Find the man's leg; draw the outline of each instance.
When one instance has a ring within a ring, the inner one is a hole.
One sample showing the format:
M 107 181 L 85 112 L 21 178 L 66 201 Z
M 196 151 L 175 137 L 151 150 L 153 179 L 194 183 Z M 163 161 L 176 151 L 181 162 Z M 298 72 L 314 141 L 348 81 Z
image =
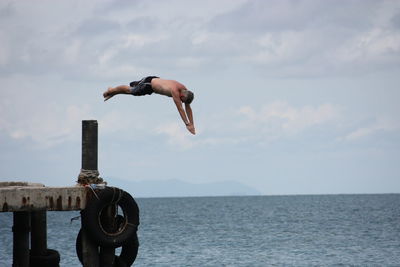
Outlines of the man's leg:
M 116 87 L 109 87 L 107 91 L 103 93 L 104 101 L 108 100 L 109 99 L 115 95 L 120 94 L 131 94 L 131 87 L 127 85 L 120 85 Z

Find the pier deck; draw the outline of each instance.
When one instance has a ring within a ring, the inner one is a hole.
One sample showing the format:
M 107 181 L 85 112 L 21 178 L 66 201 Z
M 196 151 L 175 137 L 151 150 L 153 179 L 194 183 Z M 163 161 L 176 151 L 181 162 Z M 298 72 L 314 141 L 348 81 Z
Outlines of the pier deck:
M 81 210 L 85 208 L 86 203 L 87 189 L 82 186 L 60 187 L 47 187 L 42 184 L 37 183 L 15 182 L 0 182 L 0 212 L 34 211 L 44 210 L 53 211 L 60 211 Z

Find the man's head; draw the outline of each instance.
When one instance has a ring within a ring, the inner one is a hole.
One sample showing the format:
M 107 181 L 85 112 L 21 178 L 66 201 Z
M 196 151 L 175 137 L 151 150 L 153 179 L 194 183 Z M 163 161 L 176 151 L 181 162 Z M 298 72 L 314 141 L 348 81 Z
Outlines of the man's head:
M 192 100 L 193 102 L 194 96 L 193 92 L 192 92 L 188 90 L 183 90 L 181 94 L 182 94 L 181 97 L 182 102 L 184 102 L 186 104 L 191 104 Z

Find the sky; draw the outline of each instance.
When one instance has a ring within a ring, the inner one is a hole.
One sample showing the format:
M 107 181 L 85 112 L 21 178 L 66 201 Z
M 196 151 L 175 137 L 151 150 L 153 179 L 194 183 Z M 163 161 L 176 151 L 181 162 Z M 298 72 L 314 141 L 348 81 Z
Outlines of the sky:
M 400 88 L 400 2 L 376 0 L 301 1 L 277 0 L 213 0 L 193 1 L 183 0 L 89 1 L 69 0 L 54 1 L 2 0 L 0 7 L 0 181 L 22 181 L 41 182 L 48 186 L 74 185 L 81 168 L 81 120 L 97 119 L 99 126 L 98 161 L 100 176 L 121 179 L 126 182 L 179 180 L 195 184 L 234 181 L 255 189 L 265 195 L 299 194 L 400 193 Z M 138 97 L 122 95 L 103 102 L 102 93 L 110 86 L 125 84 L 149 75 L 178 80 L 195 93 L 192 106 L 197 134 L 192 136 L 186 129 L 171 99 L 157 95 Z

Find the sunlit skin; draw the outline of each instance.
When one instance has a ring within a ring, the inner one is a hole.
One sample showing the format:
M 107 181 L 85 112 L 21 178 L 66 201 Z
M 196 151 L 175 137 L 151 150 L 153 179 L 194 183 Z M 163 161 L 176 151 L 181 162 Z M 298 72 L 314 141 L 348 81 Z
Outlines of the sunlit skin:
M 158 78 L 153 78 L 151 81 L 151 86 L 154 92 L 158 94 L 167 96 L 172 98 L 176 106 L 181 118 L 185 124 L 187 129 L 190 133 L 195 134 L 195 129 L 194 125 L 193 114 L 190 104 L 186 104 L 184 109 L 182 103 L 186 101 L 186 97 L 184 93 L 187 88 L 182 84 L 177 81 Z M 108 90 L 103 93 L 104 101 L 105 101 L 118 94 L 131 94 L 131 87 L 127 85 L 121 85 L 114 87 L 109 87 Z

